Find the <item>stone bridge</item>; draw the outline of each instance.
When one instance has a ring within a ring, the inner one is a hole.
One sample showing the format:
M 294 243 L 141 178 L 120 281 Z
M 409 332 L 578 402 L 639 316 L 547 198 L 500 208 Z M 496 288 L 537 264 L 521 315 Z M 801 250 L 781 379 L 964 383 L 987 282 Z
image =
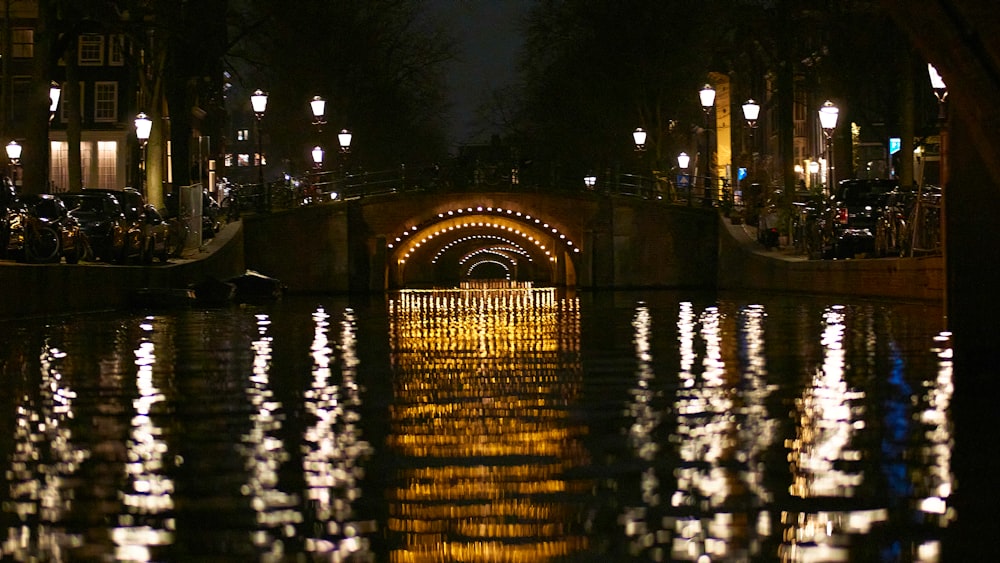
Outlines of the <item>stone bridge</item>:
M 687 205 L 687 200 L 671 203 L 652 193 L 647 195 L 534 189 L 515 191 L 397 191 L 353 197 L 298 208 L 244 216 L 247 267 L 278 277 L 294 291 L 381 291 L 385 289 L 458 286 L 462 281 L 477 278 L 506 278 L 535 284 L 586 288 L 711 287 L 716 283 L 719 221 L 717 209 Z

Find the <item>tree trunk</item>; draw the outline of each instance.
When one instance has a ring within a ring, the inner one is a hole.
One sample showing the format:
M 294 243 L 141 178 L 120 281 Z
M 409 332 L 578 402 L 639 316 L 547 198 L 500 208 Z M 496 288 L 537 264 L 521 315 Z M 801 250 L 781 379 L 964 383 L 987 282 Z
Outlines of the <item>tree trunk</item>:
M 57 37 L 54 30 L 55 18 L 55 0 L 39 0 L 38 5 L 38 18 L 35 32 L 34 55 L 32 59 L 32 79 L 29 98 L 24 105 L 26 113 L 25 128 L 25 140 L 22 153 L 23 178 L 22 193 L 28 194 L 49 193 L 49 88 L 52 78 L 54 44 Z

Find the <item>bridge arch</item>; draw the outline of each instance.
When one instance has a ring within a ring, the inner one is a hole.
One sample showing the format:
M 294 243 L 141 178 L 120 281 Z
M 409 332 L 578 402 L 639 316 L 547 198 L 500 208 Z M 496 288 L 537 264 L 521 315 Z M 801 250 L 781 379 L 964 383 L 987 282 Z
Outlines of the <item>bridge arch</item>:
M 471 257 L 488 253 L 492 258 L 480 258 L 477 263 L 491 263 L 502 266 L 510 280 L 529 281 L 542 285 L 575 286 L 580 243 L 553 222 L 512 207 L 513 206 L 473 205 L 455 205 L 431 215 L 412 220 L 387 237 L 386 247 L 389 279 L 395 287 L 457 285 L 482 269 L 466 266 Z

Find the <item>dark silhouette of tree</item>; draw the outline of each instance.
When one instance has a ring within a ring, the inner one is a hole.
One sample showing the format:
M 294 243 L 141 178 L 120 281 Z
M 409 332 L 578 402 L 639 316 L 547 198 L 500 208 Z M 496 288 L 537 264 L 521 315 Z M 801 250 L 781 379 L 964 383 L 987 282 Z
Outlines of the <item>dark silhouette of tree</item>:
M 453 43 L 444 31 L 422 16 L 420 0 L 359 0 L 336 2 L 313 0 L 297 2 L 292 10 L 284 3 L 253 0 L 245 4 L 259 21 L 247 21 L 230 59 L 236 82 L 243 84 L 243 98 L 258 87 L 268 92 L 269 100 L 264 122 L 271 161 L 304 165 L 312 144 L 321 144 L 329 151 L 337 146 L 336 135 L 340 129 L 350 129 L 355 135 L 350 162 L 373 170 L 397 165 L 401 162 L 437 159 L 445 152 L 443 64 L 452 58 Z M 317 94 L 326 99 L 326 125 L 321 133 L 313 132 L 308 101 Z M 236 106 L 250 103 L 233 99 Z

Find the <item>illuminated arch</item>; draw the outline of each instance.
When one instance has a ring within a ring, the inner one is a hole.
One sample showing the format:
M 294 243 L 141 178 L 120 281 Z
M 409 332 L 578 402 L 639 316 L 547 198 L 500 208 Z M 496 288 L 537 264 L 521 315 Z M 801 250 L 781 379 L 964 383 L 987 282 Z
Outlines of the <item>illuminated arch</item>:
M 491 264 L 497 265 L 504 269 L 507 279 L 511 279 L 511 270 L 507 265 L 500 261 L 488 259 L 481 259 L 471 264 L 465 272 L 464 277 L 471 277 L 473 271 L 482 265 Z
M 547 264 L 548 279 L 554 283 L 566 283 L 567 278 L 575 279 L 575 267 L 571 261 L 580 251 L 579 245 L 557 227 L 539 218 L 514 209 L 486 206 L 467 206 L 453 208 L 409 225 L 388 238 L 386 245 L 388 261 L 397 284 L 405 286 L 410 260 L 418 259 L 416 272 L 428 272 L 423 265 L 438 264 L 444 255 L 457 248 L 468 254 L 469 246 L 478 244 L 477 250 L 493 247 L 508 247 L 507 259 L 513 259 L 512 254 L 518 254 L 536 265 L 532 271 L 538 273 L 546 271 L 537 269 L 543 263 Z

